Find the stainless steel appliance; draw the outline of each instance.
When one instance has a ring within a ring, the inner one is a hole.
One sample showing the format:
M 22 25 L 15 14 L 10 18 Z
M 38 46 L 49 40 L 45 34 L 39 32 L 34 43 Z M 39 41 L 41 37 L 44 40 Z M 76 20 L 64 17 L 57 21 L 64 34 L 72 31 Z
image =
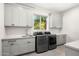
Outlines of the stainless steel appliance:
M 56 42 L 56 35 L 51 35 L 51 33 L 49 32 L 43 32 L 45 33 L 40 32 L 36 32 L 34 33 L 35 39 L 35 51 L 38 53 L 44 52 L 50 50 L 51 49 L 55 49 L 57 47 Z
M 49 32 L 44 32 L 45 36 L 46 34 L 46 39 L 48 39 L 48 48 L 49 50 L 54 49 L 57 47 L 56 35 L 54 33 L 53 35 Z
M 37 53 L 41 53 L 47 51 L 48 51 L 48 38 L 47 40 L 45 35 L 37 35 L 35 39 L 35 50 Z

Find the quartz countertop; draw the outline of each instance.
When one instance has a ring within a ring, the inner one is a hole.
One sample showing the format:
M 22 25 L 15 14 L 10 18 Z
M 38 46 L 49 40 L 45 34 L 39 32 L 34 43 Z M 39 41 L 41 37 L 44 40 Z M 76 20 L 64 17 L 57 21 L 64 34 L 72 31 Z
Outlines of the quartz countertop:
M 2 40 L 13 39 L 19 39 L 30 38 L 35 38 L 35 36 L 29 35 L 9 35 L 5 36 Z
M 7 35 L 1 40 L 13 39 L 18 39 L 29 38 L 35 38 L 35 36 L 31 35 L 24 35 L 26 34 L 21 35 L 17 35 L 13 34 L 15 35 Z M 63 35 L 64 33 L 59 34 L 61 33 L 55 33 L 53 34 L 59 35 Z
M 66 35 L 66 33 L 51 33 L 53 36 L 53 34 L 60 35 Z
M 65 44 L 66 47 L 71 48 L 77 50 L 79 50 L 79 40 L 75 41 Z

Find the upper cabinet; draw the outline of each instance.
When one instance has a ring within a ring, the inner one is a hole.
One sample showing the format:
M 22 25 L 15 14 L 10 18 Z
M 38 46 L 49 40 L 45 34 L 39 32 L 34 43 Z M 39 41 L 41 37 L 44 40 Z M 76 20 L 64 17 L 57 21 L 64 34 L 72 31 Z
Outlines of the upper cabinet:
M 4 16 L 4 24 L 5 26 L 9 26 L 13 25 L 13 7 L 9 5 L 5 5 L 4 12 L 5 13 Z
M 52 14 L 50 15 L 49 24 L 49 28 L 53 28 L 51 29 L 56 28 L 62 28 L 62 16 L 61 15 L 56 13 L 57 14 Z
M 33 25 L 33 21 L 32 23 L 33 18 L 32 20 L 33 14 L 29 9 L 24 8 L 20 6 L 8 5 L 6 3 L 5 8 L 5 26 L 19 26 L 28 27 L 32 27 Z
M 26 16 L 27 22 L 26 20 L 27 24 L 27 28 L 29 25 L 29 27 L 33 27 L 33 21 L 34 23 L 33 18 L 33 11 L 32 13 L 30 9 L 29 12 L 27 9 L 26 12 L 27 13 Z

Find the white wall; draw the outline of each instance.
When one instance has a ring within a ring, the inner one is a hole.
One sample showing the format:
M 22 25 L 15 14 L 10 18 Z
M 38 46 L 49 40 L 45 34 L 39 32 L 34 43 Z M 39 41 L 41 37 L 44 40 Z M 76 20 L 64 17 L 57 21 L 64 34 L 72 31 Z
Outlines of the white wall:
M 22 27 L 5 27 L 5 36 L 10 35 L 19 35 L 26 34 L 26 28 Z
M 75 40 L 79 40 L 79 7 L 75 8 L 74 8 L 64 13 L 63 18 L 63 28 L 62 32 L 65 33 L 67 33 L 67 42 L 74 41 Z
M 4 34 L 4 4 L 0 3 L 0 55 L 2 55 L 1 52 L 2 52 L 1 43 L 1 39 L 3 38 Z

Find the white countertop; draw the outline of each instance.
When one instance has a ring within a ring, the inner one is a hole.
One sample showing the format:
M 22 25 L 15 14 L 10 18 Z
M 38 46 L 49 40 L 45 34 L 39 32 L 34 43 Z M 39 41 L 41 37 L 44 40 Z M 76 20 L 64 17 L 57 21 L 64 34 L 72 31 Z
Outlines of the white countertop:
M 62 35 L 66 35 L 66 33 L 53 33 L 51 34 Z
M 4 40 L 9 39 L 16 39 L 27 38 L 33 38 L 35 36 L 25 35 L 9 35 L 5 36 L 2 40 L 3 40 L 6 39 Z
M 35 38 L 35 36 L 31 35 L 27 35 L 24 34 L 20 35 L 7 35 L 1 40 L 8 39 L 16 39 L 27 38 Z M 64 33 L 55 33 L 53 34 L 60 35 L 64 35 Z
M 79 50 L 79 40 L 65 44 L 66 47 L 74 49 Z

